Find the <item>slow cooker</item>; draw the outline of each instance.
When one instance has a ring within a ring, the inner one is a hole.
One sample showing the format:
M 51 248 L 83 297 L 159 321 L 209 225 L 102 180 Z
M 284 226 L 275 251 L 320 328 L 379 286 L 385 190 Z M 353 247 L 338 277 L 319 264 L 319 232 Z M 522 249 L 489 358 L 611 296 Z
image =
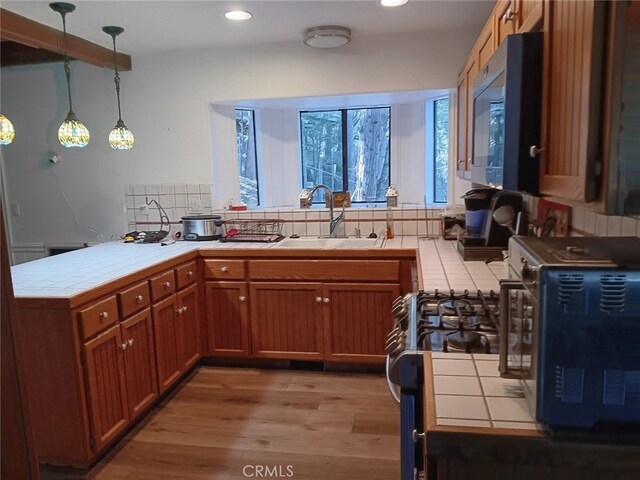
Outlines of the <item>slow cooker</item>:
M 213 215 L 194 215 L 192 216 L 185 216 L 181 217 L 183 228 L 183 239 L 189 241 L 204 241 L 217 240 L 222 237 L 222 227 L 223 223 L 221 216 Z

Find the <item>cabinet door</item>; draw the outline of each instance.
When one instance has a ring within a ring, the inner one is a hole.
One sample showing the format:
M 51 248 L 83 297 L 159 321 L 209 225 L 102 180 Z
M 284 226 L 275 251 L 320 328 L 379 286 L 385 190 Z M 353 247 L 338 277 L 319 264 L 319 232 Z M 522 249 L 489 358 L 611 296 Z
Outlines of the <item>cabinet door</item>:
M 181 364 L 178 357 L 179 345 L 178 334 L 176 322 L 177 310 L 177 304 L 176 295 L 173 295 L 168 298 L 152 306 L 156 357 L 159 393 L 163 393 L 174 381 L 178 379 L 182 371 Z
M 208 334 L 209 353 L 219 356 L 242 357 L 249 358 L 249 338 L 248 291 L 246 282 L 206 282 L 206 307 Z
M 157 398 L 158 394 L 154 345 L 151 310 L 148 308 L 121 323 L 123 344 L 127 345 L 125 352 L 125 366 L 129 415 L 130 419 L 134 419 L 150 404 Z
M 517 29 L 519 33 L 537 30 L 542 23 L 544 7 L 543 0 L 518 0 L 515 3 L 517 12 L 518 22 Z
M 497 45 L 500 45 L 508 35 L 515 33 L 518 27 L 519 12 L 516 6 L 516 0 L 499 0 L 496 6 L 495 23 L 495 32 L 497 41 Z
M 179 338 L 179 350 L 178 352 L 182 370 L 185 370 L 195 363 L 200 357 L 201 353 L 199 319 L 200 321 L 198 298 L 198 285 L 193 285 L 177 293 L 177 319 Z
M 400 286 L 396 284 L 326 284 L 324 288 L 324 298 L 329 300 L 325 305 L 324 336 L 325 360 L 344 361 L 352 361 L 362 363 L 383 363 L 386 355 L 385 348 L 385 342 L 388 334 L 391 330 L 393 323 L 391 308 L 393 301 L 400 295 Z
M 127 402 L 124 362 L 124 348 L 120 330 L 120 325 L 116 325 L 92 340 L 84 344 L 85 368 L 90 415 L 91 433 L 93 439 L 92 447 L 96 452 L 120 433 L 128 423 L 129 413 Z
M 253 357 L 264 358 L 319 360 L 323 359 L 322 336 L 322 316 L 323 308 L 322 283 L 284 283 L 252 283 L 250 292 L 251 308 L 251 344 Z
M 592 0 L 578 2 L 546 1 L 545 6 L 545 25 L 543 81 L 541 176 L 540 193 L 586 202 L 594 200 L 597 193 L 599 127 L 602 95 L 602 55 L 605 3 Z

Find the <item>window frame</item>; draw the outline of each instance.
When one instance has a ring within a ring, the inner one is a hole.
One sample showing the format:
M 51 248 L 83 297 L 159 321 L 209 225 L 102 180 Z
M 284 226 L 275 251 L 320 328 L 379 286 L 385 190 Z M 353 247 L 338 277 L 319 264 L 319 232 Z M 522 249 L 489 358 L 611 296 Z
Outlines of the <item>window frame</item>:
M 391 105 L 385 106 L 365 106 L 346 108 L 332 108 L 322 109 L 298 110 L 298 122 L 300 153 L 300 182 L 301 188 L 305 188 L 304 175 L 304 146 L 302 140 L 302 114 L 307 113 L 341 112 L 342 161 L 343 176 L 342 181 L 342 191 L 348 191 L 349 174 L 348 165 L 348 159 L 349 151 L 348 147 L 347 120 L 348 111 L 366 109 L 370 110 L 377 109 L 386 109 L 389 114 L 389 124 L 388 147 L 389 154 L 388 173 L 388 186 L 392 184 L 391 179 L 391 170 L 392 124 Z M 359 201 L 352 201 L 351 204 L 363 204 L 372 203 L 365 200 Z M 319 200 L 311 202 L 314 204 L 324 204 Z M 384 201 L 377 201 L 373 203 L 383 203 Z
M 247 112 L 251 112 L 252 124 L 252 128 L 251 126 L 254 142 L 253 140 L 256 177 L 256 189 L 257 201 L 256 206 L 261 206 L 260 179 L 259 169 L 258 152 L 258 138 L 256 132 L 256 114 L 255 109 L 247 108 L 241 108 L 235 107 L 234 109 L 237 119 L 237 112 L 240 111 Z M 238 184 L 240 188 L 240 172 L 238 169 Z M 236 152 L 236 163 L 239 160 Z M 237 136 L 237 130 L 236 133 Z

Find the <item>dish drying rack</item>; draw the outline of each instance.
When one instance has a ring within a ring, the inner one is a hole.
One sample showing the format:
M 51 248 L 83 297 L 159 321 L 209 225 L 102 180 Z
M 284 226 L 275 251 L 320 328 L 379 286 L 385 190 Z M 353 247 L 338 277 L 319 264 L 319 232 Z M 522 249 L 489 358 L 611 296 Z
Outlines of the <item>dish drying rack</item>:
M 284 238 L 281 233 L 284 222 L 278 219 L 236 219 L 228 219 L 224 222 L 226 234 L 220 240 L 224 242 L 277 242 Z

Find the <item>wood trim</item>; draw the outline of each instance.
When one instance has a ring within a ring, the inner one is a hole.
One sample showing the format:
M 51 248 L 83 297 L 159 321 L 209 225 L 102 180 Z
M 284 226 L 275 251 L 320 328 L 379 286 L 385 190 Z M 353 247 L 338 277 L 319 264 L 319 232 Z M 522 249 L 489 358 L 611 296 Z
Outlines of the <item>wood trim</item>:
M 30 413 L 23 369 L 18 355 L 16 334 L 14 324 L 18 318 L 14 298 L 3 214 L 3 207 L 0 202 L 0 222 L 1 308 L 0 324 L 1 386 L 2 398 L 0 404 L 0 419 L 2 444 L 0 477 L 10 479 L 38 480 L 39 476 Z
M 0 34 L 2 40 L 8 40 L 37 49 L 41 49 L 64 55 L 65 49 L 70 57 L 100 67 L 114 68 L 113 51 L 84 39 L 67 33 L 66 40 L 63 32 L 54 28 L 44 25 L 5 9 L 0 9 L 0 23 L 2 27 Z M 119 71 L 130 71 L 132 67 L 130 54 L 117 53 L 117 63 Z
M 369 281 L 373 279 L 377 282 L 398 282 L 400 277 L 400 262 L 391 260 L 372 260 L 365 262 L 356 260 L 250 260 L 248 267 L 250 280 L 277 280 L 342 281 Z
M 519 33 L 524 33 L 532 31 L 537 31 L 543 26 L 544 10 L 544 4 L 543 0 L 538 0 L 535 7 L 530 11 L 526 18 L 521 24 L 517 31 Z M 524 14 L 521 11 L 520 15 Z M 527 3 L 524 1 L 520 3 Z

